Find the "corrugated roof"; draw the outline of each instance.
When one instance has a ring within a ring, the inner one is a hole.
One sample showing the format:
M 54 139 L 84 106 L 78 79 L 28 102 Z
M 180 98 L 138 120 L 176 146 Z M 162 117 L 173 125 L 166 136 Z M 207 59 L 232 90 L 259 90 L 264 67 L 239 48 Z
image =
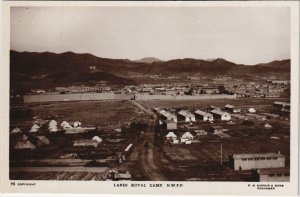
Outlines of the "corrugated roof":
M 177 114 L 183 115 L 181 116 L 190 117 L 195 115 L 187 111 L 183 110 L 182 110 Z
M 233 110 L 234 106 L 233 105 L 227 104 L 226 103 L 225 108 L 232 108 Z
M 209 113 L 201 110 L 197 110 L 196 109 L 195 114 L 197 114 L 204 116 L 211 116 L 213 115 Z
M 215 109 L 211 111 L 211 113 L 218 114 L 218 115 L 229 114 L 229 113 L 221 111 L 222 110 L 220 110 Z

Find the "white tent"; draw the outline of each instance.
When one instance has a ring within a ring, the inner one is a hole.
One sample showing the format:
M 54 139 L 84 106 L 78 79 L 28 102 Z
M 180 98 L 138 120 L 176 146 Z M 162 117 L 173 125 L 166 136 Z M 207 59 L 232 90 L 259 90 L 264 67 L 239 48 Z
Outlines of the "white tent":
M 77 121 L 76 122 L 75 121 L 73 125 L 75 126 L 73 127 L 80 127 L 81 126 L 81 122 Z
M 94 141 L 98 141 L 96 142 L 101 143 L 102 141 L 102 139 L 100 137 L 96 136 L 95 136 L 91 139 Z
M 60 125 L 65 129 L 72 128 L 72 127 L 67 121 L 63 121 Z
M 195 137 L 189 132 L 185 132 L 181 137 L 181 138 L 188 139 L 192 139 Z
M 256 113 L 256 110 L 253 108 L 249 108 L 247 111 L 247 112 L 252 113 Z
M 10 132 L 13 133 L 22 133 L 21 129 L 17 127 L 15 128 Z
M 122 129 L 120 128 L 116 128 L 115 131 L 118 132 L 122 132 Z
M 264 127 L 267 128 L 272 128 L 272 127 L 269 123 L 265 123 Z
M 50 141 L 47 137 L 43 136 L 37 136 L 39 145 L 46 145 L 50 144 Z
M 28 141 L 23 141 L 17 142 L 17 143 L 14 147 L 14 149 L 30 149 L 32 150 L 36 148 L 36 146 L 34 144 L 27 140 Z
M 57 125 L 52 125 L 48 126 L 49 130 L 51 128 L 57 128 Z
M 27 135 L 23 135 L 22 137 L 22 141 L 23 139 L 24 141 L 28 139 L 28 136 Z
M 49 126 L 52 125 L 57 125 L 57 122 L 54 120 L 52 120 L 49 122 Z
M 66 124 L 62 127 L 65 129 L 69 129 L 73 127 L 69 124 Z
M 56 127 L 49 128 L 49 131 L 52 132 L 57 132 L 58 130 L 58 128 L 57 127 Z
M 28 132 L 37 132 L 38 131 L 40 127 L 36 124 L 35 124 L 30 128 L 32 129 Z
M 166 139 L 177 138 L 176 134 L 173 133 L 175 132 L 170 132 L 164 137 L 168 138 Z
M 67 121 L 64 121 L 59 125 L 63 127 L 64 125 L 69 124 Z

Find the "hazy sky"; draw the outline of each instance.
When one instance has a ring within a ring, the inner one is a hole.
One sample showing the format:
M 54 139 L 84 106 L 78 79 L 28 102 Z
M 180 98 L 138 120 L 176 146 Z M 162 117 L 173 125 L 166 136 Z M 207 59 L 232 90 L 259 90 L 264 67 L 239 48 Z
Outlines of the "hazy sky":
M 46 8 L 38 7 L 17 7 L 11 9 L 11 50 L 39 52 L 47 51 L 59 53 L 69 51 L 80 53 L 90 53 L 100 57 L 113 58 L 127 58 L 133 60 L 151 56 L 166 60 L 178 58 L 186 58 L 207 59 L 220 57 L 236 63 L 252 64 L 290 58 L 290 27 L 289 8 L 277 8 L 273 7 L 257 8 L 215 8 L 211 7 L 191 8 L 160 8 L 156 7 L 150 8 L 133 7 L 129 8 L 121 7 L 51 7 Z

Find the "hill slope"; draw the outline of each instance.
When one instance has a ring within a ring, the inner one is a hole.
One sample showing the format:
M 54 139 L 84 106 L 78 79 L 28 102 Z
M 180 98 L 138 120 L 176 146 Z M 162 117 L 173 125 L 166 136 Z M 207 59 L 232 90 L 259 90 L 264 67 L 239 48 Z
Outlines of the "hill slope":
M 135 62 L 150 63 L 158 62 L 162 62 L 163 61 L 159 59 L 154 57 L 147 57 L 137 60 L 135 60 Z
M 249 65 L 239 65 L 223 59 L 215 59 L 211 61 L 187 58 L 185 59 L 176 59 L 168 61 L 157 61 L 150 63 L 131 61 L 127 59 L 114 59 L 100 58 L 90 54 L 77 54 L 72 52 L 68 52 L 59 54 L 47 52 L 40 53 L 30 52 L 22 52 L 10 51 L 11 88 L 16 89 L 47 88 L 77 84 L 87 84 L 91 81 L 106 81 L 110 84 L 120 85 L 127 84 L 135 84 L 136 82 L 127 77 L 133 74 L 138 74 L 145 75 L 152 74 L 175 75 L 197 74 L 207 76 L 215 76 L 219 74 L 248 75 L 256 75 L 267 76 L 271 74 L 289 74 L 290 70 L 290 60 L 275 61 L 264 64 L 258 64 L 253 66 Z

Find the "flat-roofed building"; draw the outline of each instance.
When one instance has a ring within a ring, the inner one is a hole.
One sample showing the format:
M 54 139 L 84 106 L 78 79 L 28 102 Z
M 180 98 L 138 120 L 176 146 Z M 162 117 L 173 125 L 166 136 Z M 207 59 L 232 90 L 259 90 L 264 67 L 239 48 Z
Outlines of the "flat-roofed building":
M 259 154 L 234 154 L 230 156 L 229 157 L 229 161 L 231 165 L 234 170 L 248 170 L 252 169 L 271 168 L 276 168 L 285 167 L 285 158 L 282 154 L 272 153 L 261 153 Z
M 195 117 L 200 120 L 205 121 L 213 121 L 213 115 L 210 113 L 200 110 L 196 110 L 195 113 Z
M 162 125 L 164 129 L 169 130 L 176 130 L 177 128 L 177 122 L 174 122 L 170 120 L 164 120 Z
M 290 103 L 285 102 L 281 102 L 277 101 L 275 103 L 274 101 L 273 108 L 273 112 L 274 112 L 282 116 L 289 116 L 290 114 Z
M 274 108 L 277 109 L 285 108 L 290 109 L 290 103 L 284 102 L 275 101 L 273 105 Z
M 290 170 L 287 168 L 269 168 L 267 169 L 259 169 L 253 173 L 253 175 L 255 179 L 255 181 L 262 182 L 289 182 L 290 180 Z

